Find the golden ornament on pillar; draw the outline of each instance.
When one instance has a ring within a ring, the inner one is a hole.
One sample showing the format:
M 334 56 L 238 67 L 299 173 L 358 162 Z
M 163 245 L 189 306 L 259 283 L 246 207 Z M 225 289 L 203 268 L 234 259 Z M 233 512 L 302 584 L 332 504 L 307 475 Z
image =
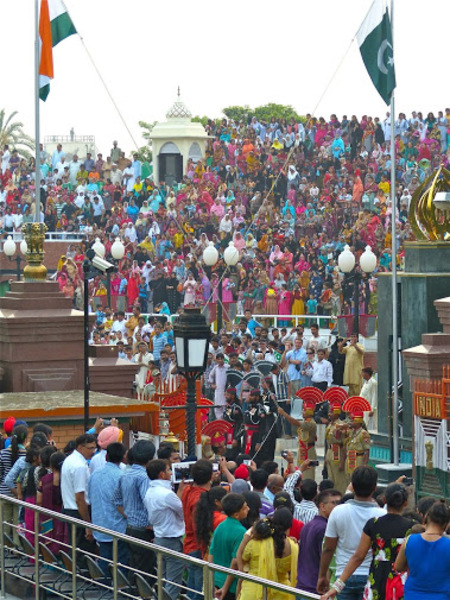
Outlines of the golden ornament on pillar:
M 22 227 L 22 232 L 24 235 L 27 246 L 27 251 L 26 256 L 27 264 L 23 271 L 25 281 L 46 281 L 47 269 L 43 263 L 44 257 L 44 248 L 45 234 L 47 230 L 47 226 L 43 223 L 25 223 Z
M 436 193 L 450 192 L 450 172 L 441 165 L 438 169 L 425 179 L 423 183 L 417 188 L 412 197 L 409 212 L 409 221 L 417 240 L 442 241 L 450 241 L 450 210 L 445 203 L 435 202 Z
M 168 432 L 170 433 L 166 436 L 165 437 L 164 441 L 170 443 L 174 446 L 174 448 L 178 450 L 179 440 L 176 435 L 175 436 L 173 432 Z
M 426 469 L 430 471 L 434 469 L 433 460 L 433 450 L 434 446 L 432 442 L 430 441 L 429 441 L 425 443 L 426 455 Z

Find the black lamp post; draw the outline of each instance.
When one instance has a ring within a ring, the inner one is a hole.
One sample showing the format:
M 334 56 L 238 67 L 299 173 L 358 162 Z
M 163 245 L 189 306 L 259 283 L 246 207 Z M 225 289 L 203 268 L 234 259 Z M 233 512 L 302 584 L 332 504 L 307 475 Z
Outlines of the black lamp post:
M 225 274 L 228 267 L 235 266 L 239 259 L 239 253 L 231 240 L 223 254 L 225 265 L 220 264 L 216 272 L 219 278 L 217 316 L 217 334 L 220 334 L 223 324 L 223 306 L 222 302 L 223 294 L 223 277 Z M 214 246 L 213 242 L 209 242 L 203 253 L 203 260 L 206 266 L 210 268 L 216 264 L 219 258 L 219 254 L 217 250 Z
M 89 318 L 89 280 L 105 273 L 109 274 L 117 270 L 116 266 L 104 261 L 104 269 L 100 270 L 93 265 L 92 261 L 96 255 L 94 246 L 86 252 L 86 257 L 83 263 L 84 303 L 83 301 L 84 319 L 84 427 L 86 432 L 89 428 L 90 397 L 89 356 L 89 339 L 90 335 Z
M 360 293 L 360 284 L 364 277 L 363 273 L 367 274 L 373 272 L 376 267 L 377 261 L 376 257 L 371 250 L 370 246 L 366 246 L 365 250 L 362 254 L 359 261 L 359 268 L 355 268 L 356 257 L 350 250 L 347 244 L 338 258 L 338 264 L 341 271 L 347 276 L 347 281 L 353 282 L 353 298 L 354 308 L 353 331 L 349 332 L 359 335 L 359 315 Z
M 186 414 L 188 445 L 188 455 L 196 455 L 196 425 L 195 421 L 196 411 L 196 398 L 195 381 L 202 375 L 206 368 L 208 350 L 211 331 L 204 316 L 198 308 L 185 308 L 183 313 L 174 321 L 174 336 L 178 370 L 185 378 L 187 382 L 187 391 Z
M 13 241 L 12 236 L 8 236 L 3 246 L 3 250 L 6 256 L 8 256 L 9 261 L 13 261 L 13 257 L 16 252 L 16 243 Z M 21 268 L 20 270 L 21 262 L 25 259 L 22 259 L 21 255 L 18 251 L 14 259 L 16 262 L 16 273 L 17 281 L 20 281 L 21 273 Z M 25 240 L 22 240 L 19 245 L 20 251 L 25 256 L 27 252 L 27 245 Z

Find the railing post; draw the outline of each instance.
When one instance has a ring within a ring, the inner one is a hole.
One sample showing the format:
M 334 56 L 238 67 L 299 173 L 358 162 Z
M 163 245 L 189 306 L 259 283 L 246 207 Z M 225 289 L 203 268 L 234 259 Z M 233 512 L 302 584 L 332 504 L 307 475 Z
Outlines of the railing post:
M 72 596 L 74 599 L 77 598 L 77 579 L 76 556 L 76 524 L 72 522 L 71 527 L 71 538 L 72 546 L 71 550 L 72 562 Z
M 157 550 L 157 568 L 158 596 L 158 600 L 163 600 L 163 579 L 162 575 L 163 571 L 163 557 L 161 552 Z
M 40 588 L 39 565 L 39 534 L 40 514 L 38 511 L 34 511 L 34 534 L 35 558 L 34 556 L 35 564 L 35 599 L 39 600 L 40 596 Z
M 209 565 L 210 564 L 205 564 L 203 568 L 203 580 L 204 596 L 204 600 L 213 600 L 213 574 Z
M 6 598 L 5 579 L 5 552 L 4 529 L 4 501 L 2 498 L 0 501 L 0 537 L 1 535 L 0 544 L 1 551 L 0 554 L 0 560 L 1 578 L 0 583 L 1 587 L 0 594 L 0 598 L 4 599 Z
M 118 576 L 117 572 L 118 564 L 118 542 L 117 537 L 114 536 L 113 539 L 113 596 L 114 600 L 117 600 L 118 596 Z
M 267 592 L 267 586 L 265 585 L 263 585 L 262 598 L 262 600 L 267 600 L 268 593 Z

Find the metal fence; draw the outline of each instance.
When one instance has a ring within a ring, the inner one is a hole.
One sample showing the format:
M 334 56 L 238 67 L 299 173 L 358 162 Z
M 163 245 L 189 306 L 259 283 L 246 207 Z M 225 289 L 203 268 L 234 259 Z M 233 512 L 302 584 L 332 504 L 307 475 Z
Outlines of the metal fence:
M 48 231 L 45 235 L 45 241 L 56 242 L 80 242 L 87 237 L 81 232 Z M 11 236 L 14 242 L 21 242 L 24 238 L 22 232 L 5 232 L 1 241 L 1 246 L 2 252 L 4 242 L 8 236 Z
M 50 595 L 66 599 L 101 600 L 115 600 L 128 598 L 133 600 L 171 600 L 163 586 L 170 581 L 163 578 L 165 560 L 169 557 L 183 562 L 185 567 L 194 566 L 203 570 L 203 590 L 200 595 L 206 600 L 214 600 L 214 573 L 219 572 L 233 576 L 239 581 L 249 581 L 262 586 L 262 600 L 267 600 L 269 590 L 292 594 L 292 600 L 319 599 L 317 595 L 220 566 L 125 535 L 0 494 L 0 598 L 6 598 L 6 591 L 19 597 L 19 581 L 28 587 L 28 593 L 20 596 L 40 600 Z M 58 555 L 53 554 L 48 545 L 53 539 L 42 531 L 42 520 L 58 520 L 65 523 L 71 539 L 76 539 L 76 528 L 85 528 L 107 534 L 113 539 L 112 560 L 108 561 L 107 575 L 100 566 L 97 555 L 84 552 L 75 545 L 64 544 Z M 118 553 L 119 540 L 146 550 L 153 550 L 156 555 L 156 574 L 133 570 L 119 562 Z M 16 524 L 5 520 L 6 506 L 31 510 L 33 514 L 33 530 L 20 530 Z M 179 589 L 182 595 L 190 591 L 183 582 Z M 5 530 L 12 527 L 13 535 L 8 535 Z M 80 567 L 80 558 L 86 562 L 86 566 Z

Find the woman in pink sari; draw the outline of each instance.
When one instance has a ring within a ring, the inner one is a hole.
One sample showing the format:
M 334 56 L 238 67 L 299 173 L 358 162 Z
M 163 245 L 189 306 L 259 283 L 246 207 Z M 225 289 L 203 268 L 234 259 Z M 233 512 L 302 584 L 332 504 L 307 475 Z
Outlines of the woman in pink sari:
M 301 253 L 298 261 L 295 265 L 294 268 L 296 272 L 300 272 L 300 273 L 304 271 L 309 272 L 311 267 L 309 262 L 307 261 L 306 261 L 304 253 Z
M 241 255 L 242 250 L 245 246 L 245 241 L 242 236 L 240 232 L 235 232 L 233 239 L 234 245 Z
M 364 187 L 361 179 L 359 175 L 359 174 L 355 176 L 354 181 L 352 195 L 352 201 L 359 204 L 361 203 L 362 198 L 364 191 Z
M 279 294 L 278 313 L 280 315 L 291 315 L 292 295 L 290 291 L 288 291 L 286 284 L 282 284 L 281 289 Z M 278 321 L 278 325 L 281 327 L 289 327 L 292 321 L 283 319 Z

